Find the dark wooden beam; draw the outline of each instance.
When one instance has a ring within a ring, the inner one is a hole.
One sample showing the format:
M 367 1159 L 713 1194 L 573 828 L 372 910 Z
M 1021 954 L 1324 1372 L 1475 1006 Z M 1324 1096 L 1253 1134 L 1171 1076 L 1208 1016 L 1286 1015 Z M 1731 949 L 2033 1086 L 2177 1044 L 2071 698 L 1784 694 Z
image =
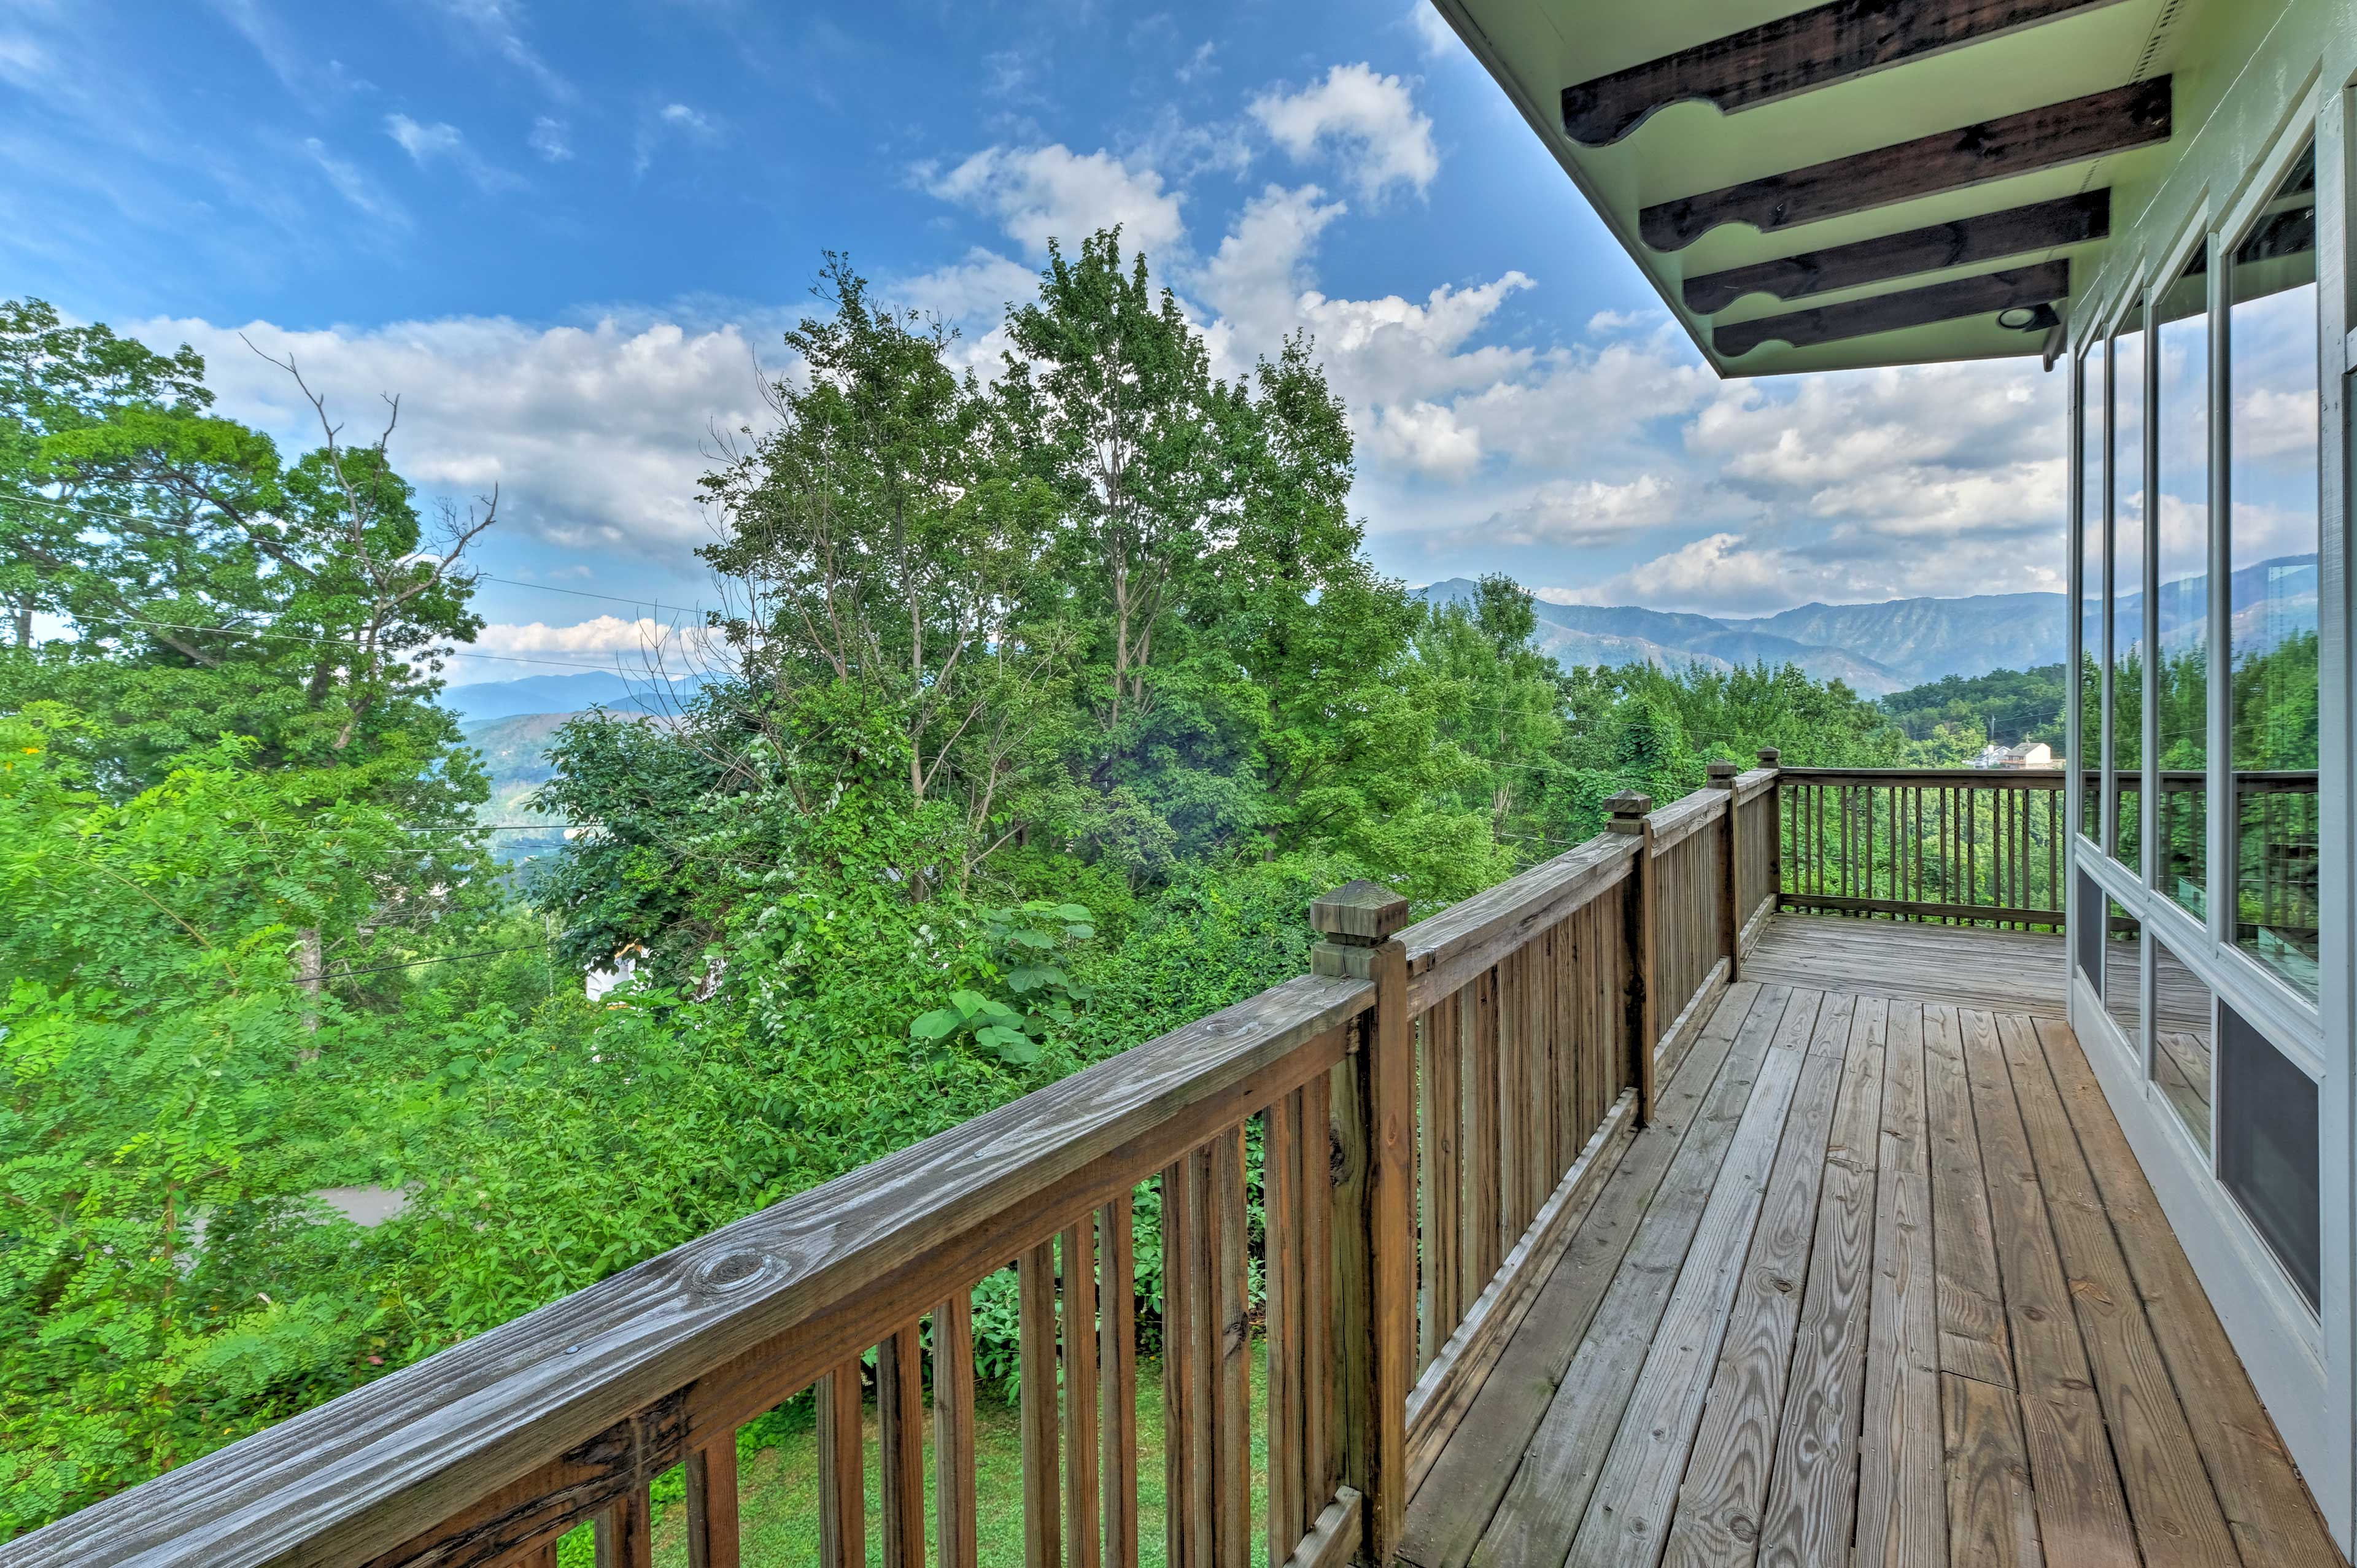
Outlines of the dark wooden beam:
M 1803 347 L 1953 319 L 2049 304 L 2067 297 L 2070 287 L 2069 262 L 2059 260 L 2026 268 L 2007 270 L 1851 302 L 1719 326 L 1713 333 L 1714 346 L 1723 357 L 1734 359 L 1768 341 L 1778 340 Z M 2025 334 L 2023 352 L 2035 352 L 2040 338 Z
M 1687 278 L 1682 286 L 1684 305 L 1697 314 L 1710 316 L 1755 290 L 1789 300 L 2106 237 L 2109 231 L 2110 200 L 2108 188 Z
M 2099 5 L 2115 0 L 1837 0 L 1565 89 L 1560 99 L 1565 134 L 1586 145 L 1602 145 L 1620 140 L 1660 109 L 1683 100 L 1704 100 L 1728 113 Z
M 1646 242 L 1660 252 L 1679 250 L 1720 223 L 1745 222 L 1770 232 L 2167 141 L 2170 133 L 2170 80 L 2164 77 L 1651 206 L 1640 212 L 1640 232 Z

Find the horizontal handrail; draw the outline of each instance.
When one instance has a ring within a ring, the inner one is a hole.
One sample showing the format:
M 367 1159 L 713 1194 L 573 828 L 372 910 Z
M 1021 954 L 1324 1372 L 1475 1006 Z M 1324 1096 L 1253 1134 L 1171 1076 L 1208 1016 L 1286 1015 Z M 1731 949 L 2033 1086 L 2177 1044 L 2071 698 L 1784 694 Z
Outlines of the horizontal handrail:
M 101 1563 L 240 1568 L 430 1558 L 429 1530 L 468 1544 L 465 1562 L 492 1561 L 483 1545 L 520 1545 L 792 1394 L 875 1339 L 877 1327 L 919 1315 L 952 1287 L 983 1275 L 1214 1133 L 1341 1059 L 1343 1026 L 1371 1007 L 1375 987 L 1364 981 L 1303 975 L 684 1245 L 0 1548 L 10 1566 Z
M 862 1560 L 860 1356 L 875 1346 L 887 1563 L 923 1555 L 922 1367 L 935 1372 L 937 1448 L 946 1463 L 971 1439 L 973 1284 L 1016 1259 L 1021 1277 L 1021 1380 L 1027 1456 L 1024 1517 L 1051 1533 L 1061 1518 L 1086 1556 L 1099 1527 L 1135 1529 L 1110 1501 L 1135 1480 L 1131 1317 L 1131 1194 L 1162 1184 L 1168 1419 L 1209 1426 L 1212 1471 L 1171 1450 L 1172 1543 L 1210 1518 L 1214 1558 L 1228 1560 L 1250 1518 L 1243 1342 L 1248 1121 L 1262 1118 L 1266 1218 L 1271 1558 L 1386 1549 L 1410 1489 L 1570 1237 L 1562 1218 L 1651 1114 L 1655 1065 L 1706 1016 L 1777 890 L 1779 770 L 1714 765 L 1711 786 L 1655 811 L 1641 795 L 1615 800 L 1613 829 L 1409 928 L 1395 897 L 1363 883 L 1318 902 L 1318 969 L 643 1263 L 0 1548 L 5 1568 L 102 1562 L 204 1568 L 553 1568 L 555 1539 L 594 1518 L 605 1562 L 646 1562 L 651 1478 L 686 1462 L 691 1533 L 715 1565 L 734 1564 L 736 1429 L 816 1384 L 830 1560 Z M 942 1528 L 973 1528 L 972 1452 L 959 1493 L 944 1470 Z

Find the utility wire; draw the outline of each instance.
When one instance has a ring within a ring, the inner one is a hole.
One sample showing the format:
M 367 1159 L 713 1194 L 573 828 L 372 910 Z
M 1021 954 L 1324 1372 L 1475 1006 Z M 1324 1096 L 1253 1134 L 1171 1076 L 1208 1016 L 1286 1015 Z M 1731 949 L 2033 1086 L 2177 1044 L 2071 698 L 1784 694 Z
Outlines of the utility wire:
M 310 983 L 461 961 L 543 950 L 555 945 L 554 941 L 544 942 L 476 952 L 443 956 L 403 962 L 316 973 L 293 977 L 291 983 Z

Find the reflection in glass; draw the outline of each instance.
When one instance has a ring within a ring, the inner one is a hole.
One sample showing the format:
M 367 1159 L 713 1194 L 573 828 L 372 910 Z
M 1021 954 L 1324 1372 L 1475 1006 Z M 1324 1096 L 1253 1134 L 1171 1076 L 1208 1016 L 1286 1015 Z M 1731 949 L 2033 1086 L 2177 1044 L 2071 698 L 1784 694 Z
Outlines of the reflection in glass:
M 2113 569 L 2111 720 L 2114 854 L 2123 864 L 2141 872 L 2143 865 L 2140 825 L 2142 749 L 2144 478 L 2143 475 L 2144 334 L 2136 330 L 2121 332 L 2112 340 L 2112 512 L 2111 542 Z
M 2140 1017 L 2141 920 L 2115 900 L 2104 899 L 2107 914 L 2104 925 L 2104 975 L 2102 989 L 2104 1008 L 2134 1050 L 2141 1047 Z
M 2104 474 L 2103 467 L 2106 355 L 2097 350 L 2082 360 L 2081 504 L 2083 523 L 2082 563 L 2079 745 L 2083 755 L 2076 759 L 2082 781 L 2082 832 L 2091 840 L 2101 843 L 2101 773 L 2104 734 L 2101 660 L 2103 657 Z
M 2211 1107 L 2212 1070 L 2212 993 L 2159 940 L 2153 947 L 2155 972 L 2153 1079 L 2205 1155 L 2211 1147 Z
M 2319 403 L 2313 151 L 2292 167 L 2232 260 L 2229 329 L 2230 650 L 2236 944 L 2308 997 L 2316 997 L 2319 913 L 2318 688 Z
M 2218 1176 L 2314 1308 L 2319 1302 L 2320 1275 L 2320 1173 L 2318 1089 L 2314 1082 L 2230 1006 L 2220 1006 Z
M 2157 882 L 2161 891 L 2199 919 L 2206 917 L 2208 673 L 2209 359 L 2207 252 L 2198 252 L 2177 279 L 2155 299 L 2153 338 L 2158 659 L 2156 670 Z

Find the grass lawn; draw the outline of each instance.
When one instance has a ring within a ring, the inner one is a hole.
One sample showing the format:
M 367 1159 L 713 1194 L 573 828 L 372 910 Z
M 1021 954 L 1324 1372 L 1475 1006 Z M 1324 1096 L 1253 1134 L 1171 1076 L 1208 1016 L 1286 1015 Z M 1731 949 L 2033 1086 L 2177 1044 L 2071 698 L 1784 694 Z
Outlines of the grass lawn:
M 805 1398 L 791 1410 L 777 1442 L 740 1459 L 740 1510 L 744 1563 L 748 1568 L 815 1568 L 818 1562 L 818 1462 L 814 1412 Z M 1017 1407 L 984 1394 L 977 1402 L 975 1433 L 980 1521 L 980 1560 L 985 1568 L 1022 1568 L 1023 1548 L 1020 1432 Z M 1167 1562 L 1161 1380 L 1159 1363 L 1141 1359 L 1137 1365 L 1140 1568 L 1163 1568 Z M 1254 1562 L 1265 1563 L 1265 1376 L 1264 1345 L 1255 1339 L 1252 1359 Z M 657 1484 L 653 1546 L 657 1568 L 686 1568 L 685 1512 L 676 1472 Z M 880 1488 L 877 1475 L 876 1413 L 871 1402 L 865 1418 L 868 1560 L 881 1563 Z M 562 1568 L 588 1568 L 592 1562 L 590 1532 L 585 1526 L 563 1542 Z M 928 1553 L 934 1552 L 930 1421 L 927 1427 Z

